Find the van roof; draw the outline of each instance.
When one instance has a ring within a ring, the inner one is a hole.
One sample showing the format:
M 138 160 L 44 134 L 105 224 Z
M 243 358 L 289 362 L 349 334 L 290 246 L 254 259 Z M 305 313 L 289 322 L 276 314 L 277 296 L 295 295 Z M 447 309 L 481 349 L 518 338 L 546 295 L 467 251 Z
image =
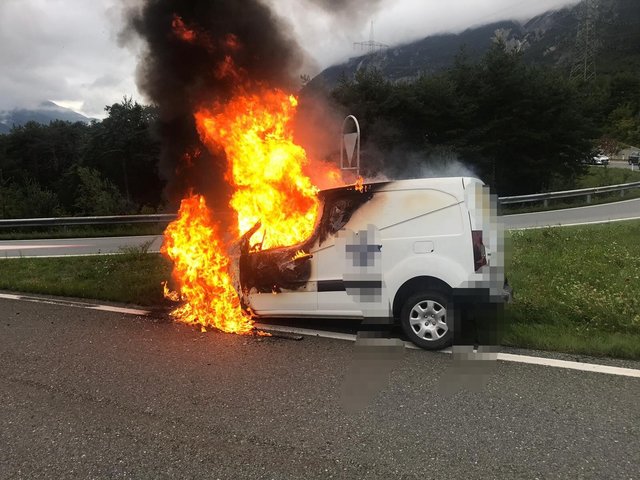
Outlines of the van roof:
M 429 178 L 423 178 L 403 180 L 393 180 L 389 181 L 364 183 L 365 190 L 384 191 L 412 190 L 417 189 L 434 189 L 441 190 L 452 193 L 462 193 L 467 186 L 471 183 L 483 183 L 480 179 L 473 177 L 431 177 Z M 343 187 L 339 187 L 320 191 L 320 195 L 325 195 L 335 192 L 356 190 L 356 185 L 352 184 Z

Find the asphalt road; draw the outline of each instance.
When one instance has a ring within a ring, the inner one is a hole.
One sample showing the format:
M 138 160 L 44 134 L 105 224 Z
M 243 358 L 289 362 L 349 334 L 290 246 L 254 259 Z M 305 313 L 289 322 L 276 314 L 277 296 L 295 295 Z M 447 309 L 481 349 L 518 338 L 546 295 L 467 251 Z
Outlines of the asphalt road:
M 88 238 L 59 239 L 19 240 L 10 240 L 0 241 L 0 258 L 33 257 L 46 257 L 106 254 L 117 254 L 132 248 L 147 248 L 149 252 L 159 252 L 163 239 L 162 235 L 151 235 L 145 236 L 106 237 Z
M 502 216 L 506 228 L 511 229 L 530 228 L 550 226 L 567 225 L 577 225 L 587 223 L 603 223 L 628 219 L 640 219 L 640 199 L 634 199 L 619 202 L 566 209 L 532 213 Z
M 67 239 L 41 240 L 16 240 L 0 241 L 0 258 L 33 257 L 41 257 L 119 253 L 128 248 L 139 248 L 143 246 L 151 252 L 158 252 L 162 243 L 162 235 L 155 236 L 143 236 Z M 640 218 L 640 199 L 625 201 L 607 204 L 561 210 L 514 215 L 502 216 L 506 229 L 514 229 L 550 226 L 605 222 L 633 218 Z
M 397 351 L 395 359 L 358 353 L 352 342 L 308 337 L 301 341 L 204 333 L 157 318 L 146 318 L 61 306 L 0 299 L 0 477 L 4 479 L 66 478 L 351 479 L 506 478 L 510 479 L 559 478 L 631 479 L 639 477 L 640 425 L 640 379 L 504 362 L 487 363 L 486 367 L 454 365 L 451 355 L 414 350 Z
M 627 169 L 635 171 L 639 171 L 640 169 L 638 166 L 634 165 L 629 165 L 628 160 L 623 160 L 625 161 L 611 161 L 608 166 L 608 167 L 615 168 Z

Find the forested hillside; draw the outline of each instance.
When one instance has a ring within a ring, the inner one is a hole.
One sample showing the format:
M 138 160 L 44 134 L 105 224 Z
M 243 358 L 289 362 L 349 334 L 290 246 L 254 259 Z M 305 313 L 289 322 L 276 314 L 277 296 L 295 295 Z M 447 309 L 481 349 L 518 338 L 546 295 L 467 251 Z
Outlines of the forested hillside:
M 7 218 L 59 216 L 66 215 L 96 215 L 137 213 L 143 211 L 155 211 L 161 203 L 163 187 L 157 169 L 159 146 L 152 132 L 154 109 L 126 100 L 106 108 L 108 116 L 105 120 L 87 125 L 81 121 L 73 123 L 57 120 L 46 125 L 32 122 L 13 128 L 9 134 L 0 135 L 0 217 Z
M 490 48 L 497 36 L 503 39 L 509 48 L 519 51 L 527 63 L 553 66 L 568 73 L 574 61 L 581 14 L 585 5 L 581 3 L 573 7 L 545 13 L 522 24 L 514 21 L 504 21 L 472 28 L 456 34 L 443 34 L 430 36 L 414 42 L 380 51 L 374 54 L 355 57 L 345 63 L 329 67 L 311 81 L 314 86 L 335 87 L 341 79 L 353 79 L 357 71 L 377 69 L 390 81 L 411 81 L 423 75 L 438 73 L 450 67 L 462 48 L 471 60 L 479 60 Z M 597 72 L 605 76 L 625 72 L 638 75 L 640 71 L 640 2 L 636 0 L 599 0 L 594 20 L 591 42 L 594 53 Z
M 361 121 L 363 169 L 368 174 L 384 173 L 392 178 L 435 173 L 443 163 L 465 167 L 450 172 L 478 175 L 501 195 L 533 193 L 545 190 L 571 188 L 584 168 L 582 163 L 598 149 L 611 153 L 617 149 L 640 144 L 640 2 L 633 0 L 600 0 L 596 79 L 586 81 L 569 76 L 577 25 L 575 11 L 570 9 L 543 15 L 523 25 L 508 22 L 471 30 L 458 37 L 451 35 L 427 39 L 418 45 L 433 58 L 437 51 L 441 57 L 427 69 L 421 67 L 418 52 L 400 69 L 373 57 L 359 61 L 354 70 L 339 74 L 334 85 L 316 78 L 300 92 L 300 111 L 319 97 L 342 114 L 353 114 Z M 99 215 L 150 212 L 176 208 L 163 197 L 164 182 L 158 170 L 160 151 L 156 109 L 127 100 L 106 107 L 107 118 L 89 123 L 61 121 L 15 125 L 0 137 L 0 218 L 75 215 Z M 459 39 L 472 40 L 472 45 L 460 50 Z M 397 60 L 410 51 L 407 45 L 398 50 Z

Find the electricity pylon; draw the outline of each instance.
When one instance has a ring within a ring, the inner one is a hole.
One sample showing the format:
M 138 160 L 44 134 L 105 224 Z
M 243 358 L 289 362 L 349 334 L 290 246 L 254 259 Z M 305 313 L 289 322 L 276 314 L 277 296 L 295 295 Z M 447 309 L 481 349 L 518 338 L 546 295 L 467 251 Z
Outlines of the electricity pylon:
M 371 54 L 379 52 L 389 48 L 389 45 L 388 45 L 374 41 L 373 21 L 371 21 L 370 33 L 370 37 L 368 41 L 362 42 L 354 42 L 354 48 L 359 47 L 367 52 L 367 54 Z
M 597 44 L 596 25 L 598 17 L 598 0 L 583 0 L 579 7 L 579 23 L 572 67 L 570 74 L 570 78 L 575 79 L 580 79 L 586 82 L 593 80 L 596 76 L 596 58 Z

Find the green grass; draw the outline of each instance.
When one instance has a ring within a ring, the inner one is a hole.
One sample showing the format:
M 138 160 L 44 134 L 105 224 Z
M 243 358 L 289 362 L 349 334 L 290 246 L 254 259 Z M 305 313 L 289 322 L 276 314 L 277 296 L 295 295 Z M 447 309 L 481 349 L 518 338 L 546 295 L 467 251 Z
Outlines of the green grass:
M 619 169 L 621 168 L 590 166 L 587 174 L 584 175 L 578 178 L 576 189 L 600 187 L 600 186 L 613 185 L 636 182 L 640 181 L 640 171 L 635 167 L 633 172 L 629 168 Z
M 598 355 L 608 355 L 629 358 L 640 358 L 640 222 L 630 221 L 610 224 L 509 232 L 511 247 L 511 259 L 507 268 L 508 277 L 515 291 L 515 300 L 506 310 L 509 326 L 504 341 L 507 345 Z
M 579 354 L 635 359 L 640 359 L 640 221 L 629 221 L 609 224 L 508 232 L 507 240 L 511 247 L 508 251 L 507 274 L 515 293 L 514 302 L 506 307 L 507 326 L 503 340 L 504 345 Z M 134 248 L 121 255 L 41 259 L 6 259 L 0 261 L 0 289 L 16 291 L 113 301 L 148 306 L 164 305 L 161 283 L 171 277 L 171 263 L 159 254 L 146 254 L 144 248 Z
M 23 292 L 121 302 L 145 306 L 156 306 L 164 303 L 161 283 L 169 279 L 171 272 L 171 263 L 159 254 L 148 254 L 140 252 L 131 252 L 120 255 L 112 255 L 77 257 L 6 259 L 0 260 L 0 289 Z

